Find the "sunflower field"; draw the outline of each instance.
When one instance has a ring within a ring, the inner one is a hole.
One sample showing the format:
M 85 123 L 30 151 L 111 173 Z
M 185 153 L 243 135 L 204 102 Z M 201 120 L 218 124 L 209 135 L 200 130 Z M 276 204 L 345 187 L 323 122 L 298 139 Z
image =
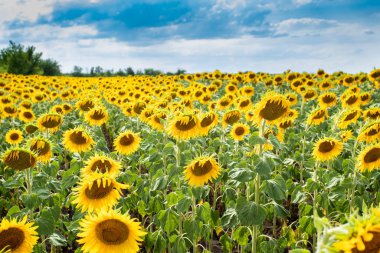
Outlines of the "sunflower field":
M 0 74 L 0 253 L 58 252 L 131 253 L 135 252 L 168 253 L 195 252 L 269 252 L 372 253 L 380 251 L 380 134 L 380 68 L 367 73 L 351 74 L 340 72 L 330 73 L 320 70 L 315 73 L 286 72 L 277 74 L 247 72 L 234 74 L 215 72 L 177 75 L 111 77 L 49 77 Z

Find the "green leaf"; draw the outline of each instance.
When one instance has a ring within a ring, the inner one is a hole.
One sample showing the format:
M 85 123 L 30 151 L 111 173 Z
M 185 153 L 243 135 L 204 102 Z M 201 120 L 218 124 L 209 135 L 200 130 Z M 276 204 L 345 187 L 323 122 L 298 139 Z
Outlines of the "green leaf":
M 230 208 L 228 208 L 225 212 L 221 219 L 221 223 L 223 227 L 230 228 L 231 228 L 235 227 L 238 223 L 238 217 L 236 211 L 236 209 Z
M 240 226 L 234 231 L 232 235 L 232 239 L 238 242 L 239 245 L 243 246 L 247 245 L 249 240 L 250 232 L 248 228 L 244 226 Z
M 7 217 L 11 217 L 12 215 L 17 213 L 20 212 L 20 208 L 17 206 L 13 206 L 8 210 L 7 215 Z
M 255 203 L 251 201 L 247 201 L 244 197 L 239 197 L 237 201 L 236 208 L 239 220 L 240 220 L 242 225 L 248 226 L 253 225 L 260 225 L 264 222 L 266 215 L 266 211 L 264 207 Z
M 273 134 L 270 134 L 269 136 L 269 140 L 274 147 L 280 150 L 284 149 L 283 148 L 282 144 L 279 141 Z
M 49 239 L 52 245 L 57 246 L 66 246 L 67 242 L 65 238 L 65 237 L 58 233 L 53 233 L 50 237 L 49 235 Z
M 178 202 L 177 207 L 178 212 L 184 213 L 188 211 L 190 206 L 191 206 L 192 202 L 192 199 L 189 197 L 187 196 L 183 198 Z
M 223 252 L 230 252 L 233 248 L 233 242 L 231 238 L 226 234 L 224 234 L 224 235 L 220 237 L 220 241 L 223 247 Z
M 251 181 L 254 177 L 255 175 L 252 171 L 241 168 L 235 168 L 231 170 L 230 174 L 230 178 L 231 178 L 237 181 L 242 182 L 247 182 Z
M 294 250 L 290 250 L 289 253 L 310 253 L 310 251 L 306 249 L 292 249 Z
M 152 189 L 152 191 L 161 190 L 165 189 L 167 184 L 167 176 L 160 176 L 162 177 L 158 177 L 154 182 Z
M 285 189 L 286 191 L 286 184 L 284 179 L 279 175 L 278 174 L 275 178 L 275 179 L 268 180 L 264 182 L 265 186 L 264 188 L 264 192 L 270 197 L 275 200 L 282 200 L 286 198 Z

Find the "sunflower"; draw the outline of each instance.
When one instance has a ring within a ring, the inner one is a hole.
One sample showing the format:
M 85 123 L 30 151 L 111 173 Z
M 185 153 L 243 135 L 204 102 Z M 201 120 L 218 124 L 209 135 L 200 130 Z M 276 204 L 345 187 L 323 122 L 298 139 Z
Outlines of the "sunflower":
M 367 92 L 366 92 L 359 94 L 361 102 L 361 104 L 362 106 L 368 104 L 370 102 L 371 98 L 371 93 Z
M 78 243 L 83 245 L 81 250 L 85 253 L 101 253 L 105 252 L 110 253 L 137 253 L 139 250 L 139 246 L 143 240 L 142 237 L 147 234 L 145 233 L 139 223 L 125 214 L 123 215 L 114 210 L 105 210 L 95 214 L 86 215 L 80 222 L 80 226 L 78 236 Z
M 185 178 L 188 182 L 190 186 L 200 186 L 204 185 L 209 181 L 218 177 L 220 173 L 220 169 L 219 165 L 215 159 L 213 157 L 209 156 L 202 156 L 195 159 L 189 163 L 186 167 L 184 172 L 185 174 Z
M 95 107 L 95 102 L 91 99 L 82 99 L 84 100 L 79 100 L 76 104 L 77 109 L 81 111 L 79 112 L 83 112 L 82 113 L 90 111 L 91 109 Z
M 15 145 L 20 144 L 23 140 L 22 131 L 16 129 L 12 129 L 8 131 L 5 136 L 5 140 L 10 144 Z
M 90 135 L 88 134 L 86 130 L 81 127 L 78 127 L 73 129 L 65 131 L 63 137 L 64 137 L 62 143 L 66 149 L 72 152 L 85 152 L 91 150 L 92 147 L 95 142 L 94 141 Z
M 380 116 L 380 108 L 368 108 L 370 109 L 366 109 L 363 113 L 364 119 L 367 120 L 377 120 Z
M 232 102 L 230 98 L 226 97 L 222 97 L 222 98 L 218 100 L 217 104 L 217 108 L 220 110 L 222 110 L 226 109 L 230 106 Z
M 348 127 L 351 123 L 355 123 L 360 116 L 361 114 L 361 110 L 359 109 L 352 109 L 343 113 L 343 114 L 340 119 L 340 121 L 338 125 L 339 128 L 344 129 Z
M 37 160 L 41 161 L 42 162 L 48 162 L 52 156 L 52 144 L 48 139 L 41 137 L 36 137 L 38 138 L 34 138 L 29 141 L 29 145 L 30 150 L 37 154 Z
M 308 101 L 313 100 L 316 98 L 317 98 L 318 94 L 316 90 L 311 88 L 309 88 L 301 92 L 302 97 L 304 101 Z
M 362 172 L 367 171 L 365 170 L 371 171 L 380 167 L 380 144 L 377 143 L 375 144 L 367 147 L 363 150 L 361 152 L 358 157 L 357 165 L 358 169 Z
M 352 108 L 359 107 L 361 104 L 361 100 L 359 95 L 355 93 L 350 93 L 343 98 L 341 96 L 342 107 L 347 108 Z
M 311 112 L 307 119 L 307 124 L 310 125 L 319 125 L 323 122 L 325 121 L 325 120 L 328 116 L 327 110 L 324 108 L 320 108 L 322 109 L 317 109 Z
M 184 113 L 175 117 L 168 123 L 167 130 L 168 134 L 175 138 L 179 140 L 187 140 L 195 137 L 199 135 L 199 120 L 197 116 L 193 114 L 188 114 Z
M 51 113 L 54 113 L 62 115 L 64 114 L 64 110 L 62 106 L 60 105 L 54 105 L 50 110 Z
M 289 106 L 293 106 L 293 105 L 297 104 L 298 99 L 296 94 L 292 93 L 287 93 L 286 96 L 286 98 L 289 102 Z
M 334 138 L 326 137 L 328 138 L 323 138 L 317 141 L 317 142 L 314 147 L 313 152 L 313 157 L 318 161 L 329 161 L 334 159 L 342 152 L 343 148 L 343 144 L 338 140 Z
M 222 124 L 223 128 L 225 128 L 229 125 L 232 125 L 236 123 L 240 120 L 242 116 L 240 111 L 236 109 L 235 110 L 231 110 L 227 112 L 223 115 Z
M 331 89 L 333 86 L 332 82 L 328 80 L 323 80 L 323 81 L 319 83 L 319 89 L 321 90 L 325 90 L 323 91 Z
M 289 103 L 285 96 L 275 93 L 269 92 L 262 98 L 260 102 L 255 105 L 254 114 L 256 116 L 255 120 L 258 125 L 264 119 L 269 124 L 275 124 L 279 122 L 287 113 L 289 109 Z
M 108 118 L 108 114 L 106 109 L 103 107 L 95 107 L 86 112 L 85 114 L 85 118 L 87 122 L 91 125 L 99 125 L 99 126 L 107 122 Z
M 149 123 L 149 122 L 151 118 L 154 114 L 155 111 L 154 108 L 150 107 L 146 107 L 141 113 L 139 116 L 139 118 L 142 122 Z
M 32 124 L 28 124 L 26 125 L 25 125 L 24 129 L 27 134 L 32 134 L 38 130 L 38 127 L 36 125 Z
M 3 156 L 3 161 L 6 166 L 18 171 L 25 170 L 25 169 L 34 167 L 36 165 L 37 159 L 36 155 L 32 152 L 28 150 L 20 148 L 13 148 L 6 151 Z
M 150 126 L 154 129 L 159 130 L 163 130 L 164 128 L 164 124 L 166 120 L 167 116 L 165 112 L 164 111 L 156 110 L 153 115 L 148 119 L 150 119 L 148 122 Z
M 22 110 L 21 110 L 18 117 L 19 117 L 19 119 L 26 123 L 28 123 L 34 121 L 35 117 L 35 116 L 32 110 L 24 109 Z
M 363 128 L 359 134 L 358 136 L 358 140 L 368 142 L 366 143 L 376 142 L 379 140 L 380 136 L 380 121 L 374 121 L 376 122 L 372 122 L 363 127 Z
M 249 134 L 250 130 L 248 125 L 240 123 L 235 123 L 232 127 L 230 134 L 233 139 L 237 141 L 239 141 L 243 140 L 246 135 Z
M 241 111 L 244 112 L 248 111 L 252 109 L 252 102 L 250 98 L 241 98 L 237 100 L 236 103 L 237 108 Z
M 284 118 L 280 123 L 279 121 L 278 126 L 280 130 L 284 131 L 288 128 L 292 126 L 294 122 L 294 119 L 290 118 Z
M 60 125 L 61 125 L 63 120 L 61 115 L 52 113 L 48 113 L 50 114 L 45 114 L 39 117 L 37 121 L 37 125 L 40 130 L 43 131 L 48 131 L 52 133 L 53 133 L 59 130 Z
M 98 211 L 102 209 L 107 209 L 112 207 L 117 203 L 120 198 L 122 194 L 122 189 L 127 189 L 129 185 L 120 184 L 112 177 L 107 174 L 98 173 L 94 172 L 94 173 L 87 175 L 81 181 L 77 187 L 73 190 L 75 198 L 72 203 L 80 207 L 82 212 L 88 211 L 89 212 Z
M 13 105 L 7 105 L 3 107 L 2 112 L 3 110 L 3 115 L 6 117 L 12 117 L 12 118 L 16 117 L 18 113 L 18 108 Z
M 200 125 L 199 129 L 200 135 L 206 136 L 207 134 L 208 136 L 209 131 L 218 124 L 218 116 L 216 113 L 212 112 L 207 112 L 209 113 L 205 113 L 200 116 Z
M 81 171 L 82 175 L 89 175 L 95 172 L 106 173 L 112 176 L 117 176 L 121 167 L 121 163 L 109 157 L 102 155 L 95 155 L 90 158 L 86 161 L 86 165 L 85 166 Z
M 25 216 L 20 222 L 15 219 L 8 220 L 4 218 L 0 224 L 0 252 L 7 252 L 9 251 L 13 253 L 31 253 L 38 240 L 38 234 L 36 230 L 37 228 L 33 222 L 27 222 L 27 217 Z
M 326 108 L 331 107 L 335 105 L 336 105 L 337 101 L 337 97 L 335 93 L 329 92 L 328 93 L 324 93 L 324 94 L 319 96 L 318 99 L 319 106 L 322 108 Z
M 115 150 L 121 154 L 126 155 L 128 155 L 134 153 L 140 146 L 141 138 L 137 135 L 139 134 L 134 133 L 131 131 L 127 131 L 119 134 L 119 136 L 114 140 L 114 144 Z
M 369 80 L 372 82 L 380 82 L 380 69 L 375 69 L 369 73 L 368 76 Z
M 353 134 L 351 130 L 345 130 L 347 131 L 343 131 L 340 133 L 340 137 L 343 142 L 347 142 L 351 137 L 352 139 Z

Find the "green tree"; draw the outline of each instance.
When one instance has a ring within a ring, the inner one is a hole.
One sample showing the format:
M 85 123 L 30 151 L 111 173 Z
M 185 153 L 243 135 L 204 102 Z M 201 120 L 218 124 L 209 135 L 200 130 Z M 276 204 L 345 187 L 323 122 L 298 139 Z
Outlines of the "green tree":
M 25 48 L 25 47 L 10 40 L 8 47 L 0 51 L 0 65 L 2 69 L 9 73 L 18 74 L 28 75 L 35 74 L 41 74 L 41 68 L 40 68 L 42 53 L 37 53 L 35 50 L 37 49 L 33 46 L 29 46 Z
M 42 70 L 43 74 L 43 75 L 48 76 L 56 76 L 61 75 L 61 73 L 60 66 L 58 62 L 52 59 L 47 59 L 45 60 L 41 60 L 40 66 Z

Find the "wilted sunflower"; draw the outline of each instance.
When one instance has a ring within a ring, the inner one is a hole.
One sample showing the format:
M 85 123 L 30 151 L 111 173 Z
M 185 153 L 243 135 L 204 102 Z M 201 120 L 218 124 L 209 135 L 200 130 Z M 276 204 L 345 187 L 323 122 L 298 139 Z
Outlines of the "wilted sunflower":
M 285 96 L 275 93 L 269 92 L 262 98 L 260 102 L 256 104 L 253 112 L 255 116 L 255 122 L 259 125 L 263 119 L 269 124 L 275 124 L 279 122 L 287 113 L 289 109 L 289 102 Z
M 41 161 L 42 162 L 48 162 L 52 156 L 52 143 L 47 139 L 42 137 L 38 137 L 30 140 L 28 145 L 31 151 L 33 151 L 37 156 L 37 160 Z
M 101 155 L 95 155 L 90 158 L 90 159 L 86 161 L 86 165 L 81 171 L 81 175 L 85 176 L 89 175 L 95 172 L 103 173 L 107 173 L 111 176 L 117 176 L 121 167 L 121 163 L 107 156 Z
M 199 129 L 200 135 L 204 136 L 208 135 L 209 131 L 218 124 L 218 116 L 216 113 L 212 112 L 207 112 L 209 113 L 205 113 L 200 116 L 200 125 Z
M 114 210 L 105 210 L 95 214 L 86 215 L 85 218 L 80 221 L 80 226 L 78 236 L 78 243 L 83 245 L 81 250 L 85 253 L 105 253 L 103 252 L 112 253 L 137 253 L 139 250 L 139 246 L 143 240 L 142 237 L 146 234 L 140 224 L 140 223 L 131 218 L 125 214 L 123 215 Z
M 322 108 L 327 108 L 336 105 L 337 101 L 337 97 L 335 93 L 329 92 L 327 93 L 325 93 L 319 96 L 318 99 L 319 106 Z
M 242 116 L 240 111 L 236 109 L 235 110 L 231 110 L 227 112 L 223 115 L 222 124 L 223 128 L 225 128 L 229 125 L 232 125 L 236 123 L 240 120 Z
M 118 137 L 114 140 L 114 144 L 115 150 L 121 154 L 126 155 L 128 155 L 134 153 L 140 146 L 140 144 L 141 140 L 137 133 L 132 133 L 134 132 L 128 130 L 128 131 L 120 133 Z
M 338 126 L 339 128 L 343 129 L 347 128 L 348 125 L 357 121 L 361 114 L 361 110 L 359 109 L 354 109 L 344 112 L 343 114 L 340 118 Z
M 25 125 L 24 129 L 27 134 L 32 134 L 38 130 L 38 127 L 36 125 L 32 124 L 28 124 L 26 125 Z
M 376 144 L 369 146 L 368 146 L 363 150 L 362 150 L 358 157 L 357 166 L 360 171 L 363 172 L 367 170 L 370 171 L 380 168 L 380 144 Z
M 190 186 L 201 186 L 206 184 L 207 182 L 217 178 L 218 177 L 220 173 L 220 169 L 219 165 L 215 159 L 213 157 L 209 156 L 204 156 L 197 158 L 190 162 L 186 167 L 184 172 L 185 174 L 185 178 L 188 182 Z
M 106 109 L 103 107 L 95 107 L 86 112 L 85 114 L 85 118 L 87 122 L 91 125 L 99 125 L 99 126 L 107 122 L 108 118 L 108 114 Z
M 20 222 L 15 219 L 8 220 L 5 218 L 1 220 L 0 227 L 0 252 L 23 253 L 31 253 L 38 240 L 38 234 L 36 230 L 37 228 L 33 222 L 27 222 L 27 217 L 25 216 Z
M 235 123 L 232 127 L 230 134 L 233 139 L 237 141 L 239 141 L 243 140 L 246 135 L 249 134 L 250 130 L 248 125 L 240 123 Z
M 319 125 L 323 122 L 325 121 L 325 120 L 328 116 L 327 110 L 324 108 L 320 108 L 322 109 L 317 109 L 311 112 L 307 119 L 307 124 L 310 125 Z
M 88 134 L 86 130 L 81 127 L 76 127 L 78 128 L 71 129 L 64 132 L 62 144 L 63 144 L 65 148 L 71 152 L 85 152 L 91 150 L 92 147 L 95 142 L 94 141 L 90 135 Z
M 120 198 L 122 194 L 122 189 L 127 189 L 129 185 L 119 184 L 112 176 L 111 178 L 108 174 L 96 173 L 97 172 L 90 174 L 83 178 L 77 187 L 73 190 L 75 198 L 72 203 L 77 205 L 81 210 L 83 212 L 87 211 L 88 212 L 98 211 L 103 209 L 107 209 L 112 207 L 117 203 Z
M 318 161 L 329 161 L 334 159 L 342 152 L 343 148 L 343 144 L 338 140 L 334 138 L 328 138 L 323 138 L 317 141 L 317 142 L 314 147 L 313 152 L 313 157 Z
M 5 140 L 10 144 L 15 145 L 20 144 L 23 140 L 22 131 L 15 129 L 11 129 L 6 133 Z
M 24 109 L 25 110 L 21 110 L 18 117 L 19 117 L 19 119 L 26 123 L 28 123 L 34 121 L 35 117 L 35 116 L 32 110 Z
M 6 166 L 15 170 L 19 171 L 34 167 L 36 165 L 37 159 L 36 155 L 32 152 L 28 150 L 20 148 L 13 148 L 6 151 L 3 156 L 3 161 Z
M 38 128 L 42 131 L 48 131 L 52 133 L 53 133 L 59 130 L 60 125 L 61 125 L 63 120 L 61 115 L 57 114 L 44 114 L 38 118 L 37 123 Z
M 195 137 L 199 135 L 199 120 L 197 116 L 193 114 L 188 114 L 184 113 L 177 116 L 170 120 L 168 124 L 167 129 L 168 134 L 175 138 L 179 140 L 187 140 Z

